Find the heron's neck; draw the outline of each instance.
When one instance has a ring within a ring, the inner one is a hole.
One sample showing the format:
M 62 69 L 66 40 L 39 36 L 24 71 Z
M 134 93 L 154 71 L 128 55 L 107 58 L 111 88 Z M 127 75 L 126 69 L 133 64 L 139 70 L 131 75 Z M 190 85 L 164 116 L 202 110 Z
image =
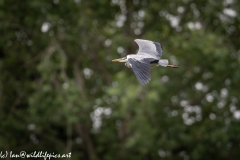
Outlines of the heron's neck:
M 125 66 L 129 68 L 131 68 L 131 64 L 127 61 L 126 60 Z

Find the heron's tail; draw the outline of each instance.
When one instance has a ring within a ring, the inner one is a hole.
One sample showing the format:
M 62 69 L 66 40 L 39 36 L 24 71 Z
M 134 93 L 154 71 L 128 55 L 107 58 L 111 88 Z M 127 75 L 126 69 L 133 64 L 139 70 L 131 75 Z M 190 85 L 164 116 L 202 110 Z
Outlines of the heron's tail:
M 168 60 L 166 59 L 160 59 L 158 63 L 160 66 L 166 67 L 168 64 Z

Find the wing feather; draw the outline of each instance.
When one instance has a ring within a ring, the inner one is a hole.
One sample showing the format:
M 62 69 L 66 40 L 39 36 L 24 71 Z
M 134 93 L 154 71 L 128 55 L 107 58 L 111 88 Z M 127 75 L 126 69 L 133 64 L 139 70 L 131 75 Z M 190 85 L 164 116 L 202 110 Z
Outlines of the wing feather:
M 139 48 L 137 55 L 138 54 L 148 54 L 158 59 L 160 59 L 162 54 L 162 47 L 160 43 L 151 41 L 150 40 L 136 39 L 135 38 L 135 42 L 138 44 Z
M 128 58 L 128 62 L 131 64 L 132 68 L 133 71 L 137 78 L 141 84 L 147 84 L 150 80 L 151 79 L 150 76 L 150 71 L 151 67 L 150 64 L 140 61 L 136 60 L 138 59 L 132 58 Z

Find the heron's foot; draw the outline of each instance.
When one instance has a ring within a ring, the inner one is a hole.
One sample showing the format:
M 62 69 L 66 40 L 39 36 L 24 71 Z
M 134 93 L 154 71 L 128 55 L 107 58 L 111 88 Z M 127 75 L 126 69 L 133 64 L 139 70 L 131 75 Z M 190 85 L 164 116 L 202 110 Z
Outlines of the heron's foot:
M 167 67 L 176 68 L 178 68 L 178 66 L 174 65 L 167 65 Z

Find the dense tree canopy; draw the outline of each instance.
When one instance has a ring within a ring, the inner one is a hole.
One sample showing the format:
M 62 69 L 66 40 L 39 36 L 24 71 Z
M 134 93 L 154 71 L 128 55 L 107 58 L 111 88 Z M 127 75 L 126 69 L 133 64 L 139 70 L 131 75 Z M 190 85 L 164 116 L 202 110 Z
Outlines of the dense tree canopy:
M 16 1 L 12 0 L 0 0 L 0 7 L 0 118 L 0 151 L 12 151 L 16 153 L 24 150 L 28 153 L 35 151 L 47 151 L 61 154 L 71 152 L 72 159 L 99 160 L 127 159 L 131 160 L 180 159 L 239 159 L 240 155 L 240 90 L 240 15 L 240 1 L 234 0 L 203 0 L 199 1 L 185 0 L 103 0 L 99 1 L 87 0 L 55 0 L 51 1 L 35 0 Z M 179 66 L 178 70 L 160 67 L 151 69 L 151 82 L 147 85 L 140 85 L 131 69 L 126 68 L 123 64 L 112 64 L 112 59 L 136 53 L 137 46 L 134 40 L 138 38 L 153 40 L 161 43 L 163 47 L 163 58 Z

